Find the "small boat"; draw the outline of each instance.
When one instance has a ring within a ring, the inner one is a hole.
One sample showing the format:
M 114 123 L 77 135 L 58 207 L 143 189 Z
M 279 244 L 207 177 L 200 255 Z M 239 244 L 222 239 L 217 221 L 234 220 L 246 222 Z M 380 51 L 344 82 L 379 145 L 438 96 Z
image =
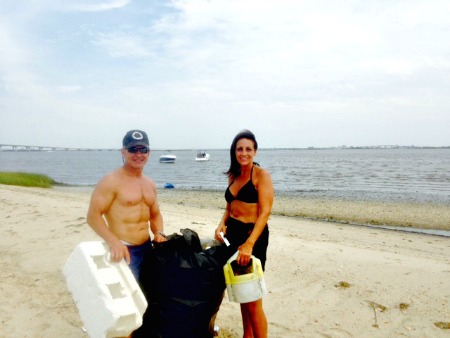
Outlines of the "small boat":
M 176 157 L 177 156 L 169 152 L 166 152 L 160 156 L 159 161 L 161 163 L 175 163 Z
M 164 186 L 165 189 L 173 189 L 174 187 L 175 186 L 171 183 L 165 183 Z
M 210 153 L 209 155 L 206 151 L 199 151 L 196 156 L 195 160 L 199 162 L 205 161 L 209 161 L 210 157 Z

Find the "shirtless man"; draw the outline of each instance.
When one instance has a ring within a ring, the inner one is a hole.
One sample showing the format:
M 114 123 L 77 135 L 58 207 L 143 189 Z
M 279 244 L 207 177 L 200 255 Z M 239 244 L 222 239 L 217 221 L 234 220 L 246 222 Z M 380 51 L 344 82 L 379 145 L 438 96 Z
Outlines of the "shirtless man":
M 150 234 L 150 228 L 154 236 L 154 242 L 162 242 L 166 240 L 163 230 L 163 219 L 161 215 L 157 198 L 157 189 L 155 183 L 149 178 L 143 175 L 143 170 L 149 158 L 150 152 L 147 134 L 140 130 L 130 130 L 124 137 L 121 152 L 124 162 L 123 166 L 108 174 L 99 181 L 92 194 L 86 221 L 98 235 L 110 246 L 111 261 L 118 262 L 123 259 L 128 263 L 135 277 L 139 280 L 140 267 L 146 252 L 152 249 Z

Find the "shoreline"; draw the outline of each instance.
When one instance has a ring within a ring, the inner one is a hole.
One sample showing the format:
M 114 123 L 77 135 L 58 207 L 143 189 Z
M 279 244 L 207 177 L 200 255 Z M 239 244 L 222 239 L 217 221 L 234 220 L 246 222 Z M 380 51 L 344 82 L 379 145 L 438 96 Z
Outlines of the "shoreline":
M 285 194 L 275 196 L 272 212 L 272 216 L 285 216 L 308 220 L 314 220 L 353 225 L 385 227 L 395 227 L 418 230 L 422 229 L 444 231 L 450 231 L 450 206 L 440 204 L 409 202 L 347 200 L 327 198 L 307 198 Z M 225 209 L 225 202 L 222 191 L 200 190 L 158 189 L 158 196 L 160 203 L 178 204 L 195 207 Z
M 313 220 L 342 224 L 383 228 L 394 230 L 402 230 L 410 232 L 427 233 L 431 230 L 437 230 L 437 235 L 450 236 L 450 205 L 427 202 L 416 202 L 343 199 L 327 197 L 305 197 L 288 193 L 280 193 L 275 196 L 272 212 L 272 216 L 284 216 L 307 220 Z M 224 192 L 220 190 L 178 189 L 172 189 L 158 188 L 158 198 L 160 203 L 178 204 L 195 207 L 219 209 L 224 210 L 226 203 L 223 196 Z M 90 194 L 94 188 L 93 186 L 55 186 L 51 189 L 58 191 L 69 191 Z

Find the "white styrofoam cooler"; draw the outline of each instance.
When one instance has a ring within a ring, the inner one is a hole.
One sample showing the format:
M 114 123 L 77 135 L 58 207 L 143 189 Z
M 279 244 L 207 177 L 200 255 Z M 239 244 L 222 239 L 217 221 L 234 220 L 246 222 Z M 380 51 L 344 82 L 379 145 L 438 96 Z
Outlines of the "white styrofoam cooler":
M 110 262 L 109 257 L 109 247 L 105 242 L 99 241 L 81 242 L 77 247 L 76 247 L 67 260 L 63 269 L 66 282 L 76 304 L 85 328 L 90 338 L 104 338 L 129 336 L 135 330 L 142 325 L 142 318 L 147 306 L 147 302 L 136 280 L 127 264 L 124 260 L 118 263 Z

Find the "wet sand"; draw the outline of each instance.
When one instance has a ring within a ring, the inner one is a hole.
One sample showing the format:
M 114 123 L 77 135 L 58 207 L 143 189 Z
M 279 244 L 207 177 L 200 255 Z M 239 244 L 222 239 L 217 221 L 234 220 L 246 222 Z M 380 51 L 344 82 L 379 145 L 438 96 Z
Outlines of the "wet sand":
M 272 212 L 273 216 L 286 216 L 310 219 L 353 224 L 378 225 L 441 230 L 450 230 L 450 205 L 423 203 L 392 202 L 358 201 L 318 198 L 307 198 L 282 195 L 277 195 L 275 199 Z M 159 193 L 161 202 L 204 208 L 225 209 L 225 203 L 222 191 L 197 191 L 170 189 L 162 189 Z

